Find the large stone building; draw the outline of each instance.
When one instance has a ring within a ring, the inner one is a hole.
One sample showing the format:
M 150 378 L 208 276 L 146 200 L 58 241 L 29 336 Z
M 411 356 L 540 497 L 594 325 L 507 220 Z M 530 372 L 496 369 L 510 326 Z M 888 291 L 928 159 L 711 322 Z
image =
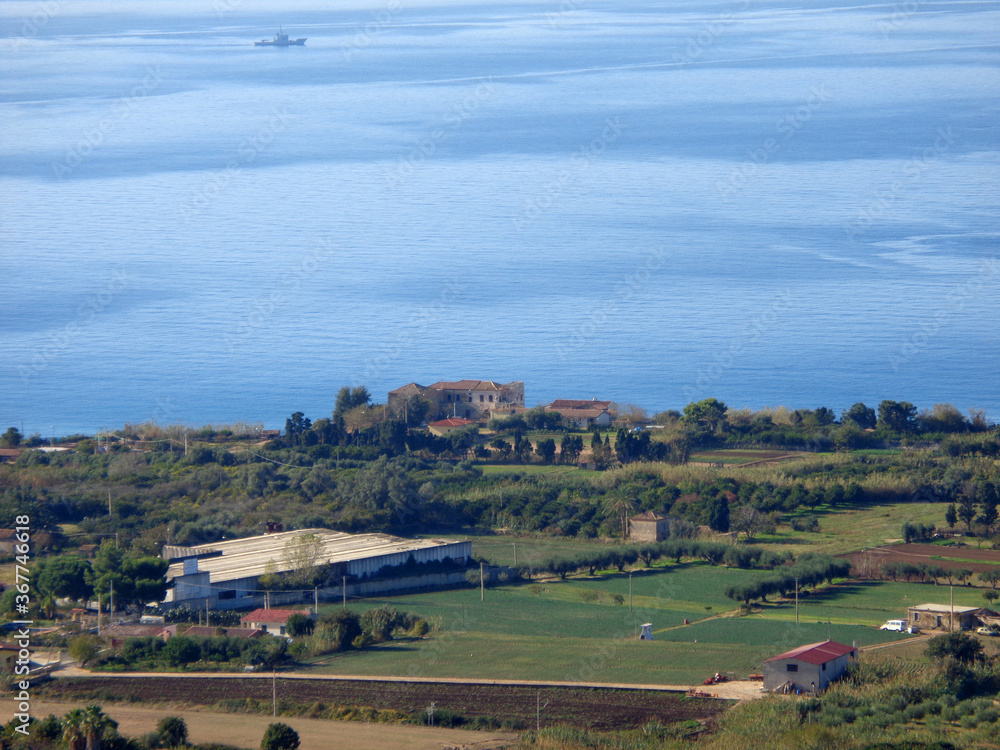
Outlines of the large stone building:
M 766 690 L 785 692 L 818 692 L 826 689 L 829 684 L 841 676 L 852 662 L 857 659 L 857 651 L 854 647 L 828 640 L 824 642 L 809 644 L 768 659 L 764 663 L 764 686 Z
M 518 381 L 502 384 L 489 380 L 463 380 L 459 381 L 441 381 L 428 386 L 411 383 L 389 392 L 388 405 L 391 410 L 403 413 L 408 406 L 420 399 L 431 403 L 427 418 L 431 421 L 452 417 L 475 420 L 488 419 L 491 411 L 498 408 L 514 406 L 524 407 L 524 382 Z

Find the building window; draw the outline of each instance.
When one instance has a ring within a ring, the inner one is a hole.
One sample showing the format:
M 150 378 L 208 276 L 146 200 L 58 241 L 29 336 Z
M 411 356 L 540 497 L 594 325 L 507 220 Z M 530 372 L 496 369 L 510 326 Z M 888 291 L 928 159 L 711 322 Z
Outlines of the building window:
M 484 399 L 484 395 L 480 394 L 479 399 L 480 403 L 484 402 L 485 398 Z
M 789 672 L 797 672 L 798 670 L 798 665 L 789 663 L 790 664 L 786 664 L 786 671 Z
M 824 662 L 821 667 L 822 671 L 826 671 L 827 667 L 827 666 Z
M 448 394 L 447 398 L 448 402 L 451 402 L 452 400 L 452 395 L 450 394 Z
M 493 395 L 489 395 L 489 402 L 493 402 Z

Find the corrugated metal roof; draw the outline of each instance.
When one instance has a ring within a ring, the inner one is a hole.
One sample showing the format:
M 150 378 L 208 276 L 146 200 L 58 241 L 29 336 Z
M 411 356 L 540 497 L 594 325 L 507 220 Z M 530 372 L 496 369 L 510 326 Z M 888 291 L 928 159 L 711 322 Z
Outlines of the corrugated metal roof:
M 460 543 L 442 540 L 420 539 L 404 539 L 384 534 L 350 534 L 324 529 L 315 528 L 283 532 L 220 542 L 189 549 L 191 554 L 205 554 L 219 551 L 223 554 L 197 560 L 199 573 L 210 572 L 212 585 L 267 573 L 268 563 L 273 562 L 275 573 L 287 572 L 294 569 L 294 565 L 285 560 L 286 544 L 310 533 L 321 539 L 322 547 L 318 564 L 340 563 L 397 553 L 402 553 Z M 184 561 L 179 561 L 169 565 L 167 576 L 168 581 L 184 574 Z
M 821 665 L 856 651 L 855 647 L 828 640 L 823 642 L 805 645 L 774 657 L 767 659 L 764 663 L 778 660 L 795 659 L 816 665 Z

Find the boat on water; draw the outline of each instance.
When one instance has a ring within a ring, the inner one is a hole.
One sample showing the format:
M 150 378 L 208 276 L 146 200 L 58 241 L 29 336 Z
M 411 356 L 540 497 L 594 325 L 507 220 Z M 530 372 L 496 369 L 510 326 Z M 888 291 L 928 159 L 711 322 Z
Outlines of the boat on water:
M 254 41 L 254 46 L 276 46 L 280 47 L 295 46 L 302 46 L 306 43 L 306 38 L 290 39 L 288 35 L 283 33 L 283 31 L 279 26 L 279 31 L 272 40 L 268 40 L 264 39 L 259 41 Z

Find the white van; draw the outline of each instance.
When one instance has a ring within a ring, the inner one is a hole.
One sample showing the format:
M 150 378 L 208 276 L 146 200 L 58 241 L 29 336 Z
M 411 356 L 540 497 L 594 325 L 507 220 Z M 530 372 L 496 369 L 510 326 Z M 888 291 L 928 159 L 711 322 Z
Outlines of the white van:
M 889 620 L 878 629 L 885 631 L 900 632 L 906 632 L 907 628 L 905 620 Z

